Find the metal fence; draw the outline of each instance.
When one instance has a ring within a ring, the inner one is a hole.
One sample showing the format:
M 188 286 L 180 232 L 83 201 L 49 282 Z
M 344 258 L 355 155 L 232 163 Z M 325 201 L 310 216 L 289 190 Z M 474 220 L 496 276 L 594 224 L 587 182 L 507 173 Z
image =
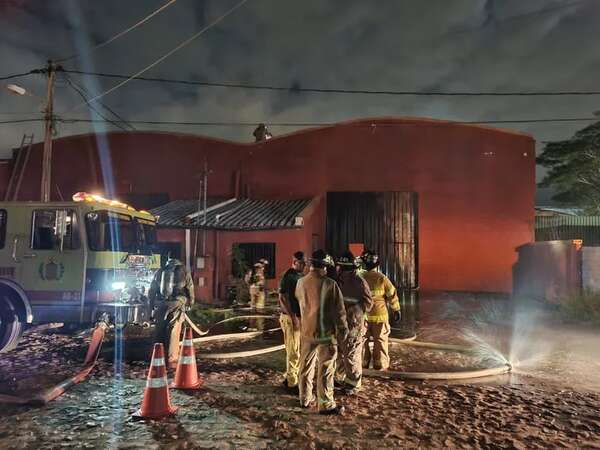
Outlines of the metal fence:
M 579 239 L 583 241 L 583 245 L 588 246 L 600 246 L 600 216 L 536 216 L 535 221 L 535 241 L 571 240 Z

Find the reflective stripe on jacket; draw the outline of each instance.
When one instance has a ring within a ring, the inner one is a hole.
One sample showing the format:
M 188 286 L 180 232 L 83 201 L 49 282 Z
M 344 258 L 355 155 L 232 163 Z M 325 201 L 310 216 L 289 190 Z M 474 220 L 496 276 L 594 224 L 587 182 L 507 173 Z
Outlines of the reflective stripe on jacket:
M 383 323 L 388 321 L 388 313 L 386 303 L 389 303 L 390 308 L 393 312 L 400 310 L 400 306 L 396 290 L 390 280 L 382 273 L 375 270 L 363 272 L 360 275 L 365 279 L 369 286 L 373 299 L 373 306 L 371 310 L 367 315 L 367 322 Z

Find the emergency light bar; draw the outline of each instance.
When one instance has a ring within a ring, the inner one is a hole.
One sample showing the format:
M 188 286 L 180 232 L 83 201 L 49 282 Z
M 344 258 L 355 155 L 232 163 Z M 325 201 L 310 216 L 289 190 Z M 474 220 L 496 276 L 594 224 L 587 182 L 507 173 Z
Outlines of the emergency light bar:
M 111 206 L 118 207 L 129 210 L 136 211 L 133 207 L 121 202 L 104 198 L 96 194 L 92 194 L 84 192 L 77 192 L 72 197 L 73 201 L 78 202 L 90 202 L 99 203 Z

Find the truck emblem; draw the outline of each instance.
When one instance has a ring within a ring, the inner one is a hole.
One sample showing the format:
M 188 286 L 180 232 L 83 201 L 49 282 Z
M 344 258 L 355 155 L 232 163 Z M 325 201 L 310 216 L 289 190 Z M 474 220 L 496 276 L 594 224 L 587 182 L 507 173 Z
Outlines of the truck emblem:
M 45 281 L 57 281 L 63 278 L 65 268 L 63 263 L 56 263 L 51 257 L 47 263 L 40 263 L 39 270 L 39 274 L 41 279 Z

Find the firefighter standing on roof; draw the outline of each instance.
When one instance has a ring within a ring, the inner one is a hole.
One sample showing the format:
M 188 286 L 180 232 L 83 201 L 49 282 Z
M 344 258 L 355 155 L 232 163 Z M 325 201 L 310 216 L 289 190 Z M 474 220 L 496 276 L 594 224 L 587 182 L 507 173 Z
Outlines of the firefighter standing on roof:
M 376 253 L 366 250 L 361 256 L 365 270 L 361 275 L 369 285 L 373 299 L 373 306 L 371 310 L 367 315 L 367 325 L 366 340 L 364 346 L 363 367 L 368 368 L 372 358 L 374 370 L 386 370 L 389 366 L 388 339 L 391 331 L 386 303 L 388 303 L 393 313 L 393 320 L 396 322 L 400 320 L 400 306 L 396 290 L 390 280 L 382 273 L 377 270 L 379 263 L 379 257 Z M 369 348 L 369 339 L 373 339 L 373 351 L 371 352 Z
M 155 275 L 149 290 L 149 298 L 152 302 L 152 306 L 157 308 L 156 315 L 157 321 L 155 333 L 156 342 L 162 342 L 168 353 L 168 362 L 172 366 L 177 364 L 181 332 L 186 307 L 194 304 L 194 287 L 192 278 L 190 274 L 179 260 L 170 258 L 164 267 L 158 270 Z

